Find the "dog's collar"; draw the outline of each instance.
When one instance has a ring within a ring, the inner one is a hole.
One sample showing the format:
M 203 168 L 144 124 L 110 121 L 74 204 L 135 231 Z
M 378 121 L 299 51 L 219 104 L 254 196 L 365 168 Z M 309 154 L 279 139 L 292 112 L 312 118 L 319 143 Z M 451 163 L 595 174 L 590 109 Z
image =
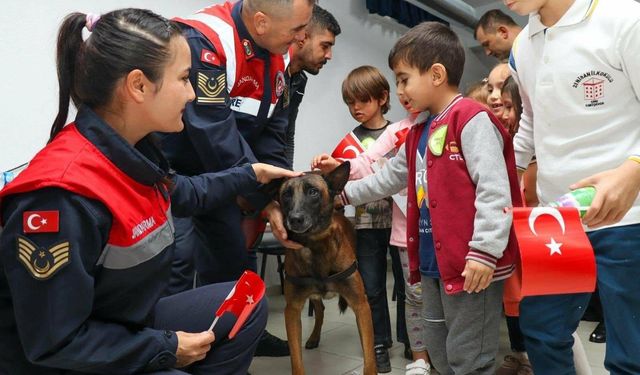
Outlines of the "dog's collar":
M 356 272 L 357 268 L 358 268 L 357 261 L 354 261 L 354 263 L 346 269 L 338 273 L 331 275 L 326 278 L 310 277 L 299 277 L 293 276 L 286 274 L 286 280 L 297 286 L 323 286 L 330 282 L 334 282 L 341 281 L 346 279 Z

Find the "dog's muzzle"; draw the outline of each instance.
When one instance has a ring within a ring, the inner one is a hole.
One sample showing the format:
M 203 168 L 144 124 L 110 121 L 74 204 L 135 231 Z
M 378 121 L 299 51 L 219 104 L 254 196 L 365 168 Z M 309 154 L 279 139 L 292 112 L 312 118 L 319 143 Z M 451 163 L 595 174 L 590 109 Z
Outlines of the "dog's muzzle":
M 312 221 L 308 216 L 301 213 L 292 213 L 287 216 L 286 222 L 287 229 L 295 233 L 301 234 L 309 230 L 312 226 Z

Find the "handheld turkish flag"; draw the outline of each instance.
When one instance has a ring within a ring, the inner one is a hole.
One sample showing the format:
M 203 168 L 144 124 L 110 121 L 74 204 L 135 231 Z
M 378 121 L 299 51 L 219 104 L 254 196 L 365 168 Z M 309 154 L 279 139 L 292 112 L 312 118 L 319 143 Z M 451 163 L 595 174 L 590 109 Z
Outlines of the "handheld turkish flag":
M 229 312 L 236 316 L 237 320 L 228 335 L 229 339 L 233 339 L 260 301 L 264 297 L 265 291 L 265 285 L 263 281 L 255 272 L 245 271 L 227 297 L 216 312 L 214 320 L 208 331 L 212 331 L 218 320 L 225 312 Z
M 407 127 L 398 131 L 395 133 L 397 140 L 394 145 L 398 148 L 405 142 L 407 137 L 410 130 L 411 129 Z
M 351 159 L 355 158 L 364 151 L 364 147 L 352 131 L 344 137 L 336 147 L 331 155 L 333 158 L 340 159 Z
M 579 212 L 576 208 L 534 207 L 536 208 L 513 208 L 514 229 L 520 250 L 522 269 L 522 295 L 526 296 L 591 292 L 595 291 L 596 273 L 595 257 L 591 244 L 582 227 Z

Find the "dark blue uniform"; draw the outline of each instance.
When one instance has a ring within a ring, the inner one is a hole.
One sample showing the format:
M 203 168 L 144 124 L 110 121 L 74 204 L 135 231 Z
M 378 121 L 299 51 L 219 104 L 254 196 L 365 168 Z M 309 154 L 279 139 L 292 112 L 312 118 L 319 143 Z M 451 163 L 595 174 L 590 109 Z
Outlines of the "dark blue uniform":
M 213 6 L 187 19 L 180 19 L 192 53 L 192 71 L 190 79 L 196 91 L 196 100 L 187 105 L 184 117 L 185 129 L 181 133 L 165 135 L 162 141 L 162 148 L 174 169 L 179 173 L 187 175 L 218 171 L 245 163 L 258 161 L 286 168 L 288 164 L 285 154 L 285 134 L 288 122 L 288 94 L 284 79 L 288 56 L 276 56 L 254 43 L 241 18 L 242 1 Z M 172 293 L 191 287 L 193 274 L 193 250 L 199 280 L 204 284 L 235 279 L 246 267 L 255 268 L 255 259 L 248 263 L 244 234 L 241 229 L 242 214 L 234 199 L 230 199 L 228 205 L 205 214 L 194 215 L 192 219 L 176 220 L 176 261 L 172 283 Z M 267 194 L 244 194 L 254 208 L 260 210 L 270 201 Z M 222 91 L 209 91 L 203 80 L 209 83 L 225 85 Z
M 75 151 L 79 157 L 63 172 L 71 174 L 84 169 L 75 165 L 92 159 L 81 156 L 93 151 L 101 160 L 86 175 L 109 173 L 126 176 L 120 182 L 105 186 L 92 185 L 92 181 L 81 182 L 105 200 L 88 198 L 89 193 L 77 193 L 56 183 L 10 195 L 3 194 L 0 201 L 3 227 L 0 239 L 0 374 L 76 374 L 85 373 L 126 374 L 170 369 L 176 362 L 177 337 L 175 331 L 201 332 L 207 329 L 215 311 L 232 287 L 232 283 L 213 285 L 164 299 L 159 299 L 167 286 L 173 254 L 172 225 L 170 219 L 161 225 L 154 219 L 135 226 L 118 240 L 116 230 L 123 212 L 135 211 L 137 202 L 121 204 L 121 211 L 108 198 L 112 192 L 127 186 L 135 191 L 146 189 L 157 192 L 149 201 L 169 202 L 163 179 L 169 175 L 162 160 L 146 138 L 133 148 L 90 110 L 81 108 L 73 130 L 71 124 L 34 159 L 24 174 L 51 176 L 47 168 L 57 169 L 57 153 L 45 151 L 50 147 L 55 149 L 58 138 L 69 139 L 68 132 L 76 130 L 92 147 Z M 174 213 L 183 215 L 210 209 L 239 191 L 249 193 L 257 186 L 251 166 L 245 165 L 225 172 L 194 177 L 170 176 L 176 186 L 171 195 Z M 216 340 L 206 359 L 191 368 L 198 373 L 233 374 L 246 373 L 257 341 L 266 323 L 266 309 L 261 303 L 239 335 L 229 342 L 223 339 L 234 321 L 227 315 L 216 328 Z M 58 212 L 60 217 L 56 227 L 48 231 L 37 232 L 45 223 L 25 219 L 25 212 Z M 61 243 L 67 254 L 50 263 L 61 267 L 48 268 L 38 259 L 50 253 L 60 254 Z M 127 248 L 115 245 L 117 241 L 129 241 L 134 244 Z M 25 250 L 36 249 L 31 258 L 24 258 Z M 4 189 L 20 184 L 21 175 Z M 237 361 L 229 363 L 229 357 L 237 357 Z

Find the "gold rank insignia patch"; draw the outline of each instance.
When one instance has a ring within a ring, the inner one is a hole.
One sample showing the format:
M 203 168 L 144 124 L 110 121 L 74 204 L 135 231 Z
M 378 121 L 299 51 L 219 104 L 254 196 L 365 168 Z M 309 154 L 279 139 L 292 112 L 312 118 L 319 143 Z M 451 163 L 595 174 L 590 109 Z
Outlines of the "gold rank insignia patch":
M 202 70 L 197 72 L 197 91 L 196 89 L 197 103 L 200 104 L 210 105 L 217 104 L 226 104 L 227 91 L 226 82 L 226 73 L 207 70 Z
M 25 237 L 19 235 L 17 240 L 18 254 L 18 259 L 25 267 L 32 277 L 38 280 L 47 280 L 69 263 L 69 257 L 70 245 L 68 241 L 57 244 L 47 249 L 40 247 Z

